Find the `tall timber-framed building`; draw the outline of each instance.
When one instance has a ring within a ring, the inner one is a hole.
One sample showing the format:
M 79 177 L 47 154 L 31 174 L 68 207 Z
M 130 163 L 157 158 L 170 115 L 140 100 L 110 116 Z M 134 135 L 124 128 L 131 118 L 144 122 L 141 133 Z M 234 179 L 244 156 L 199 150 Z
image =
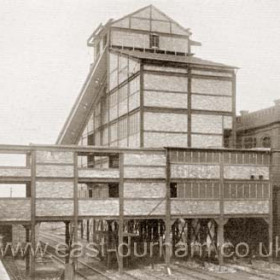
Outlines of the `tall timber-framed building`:
M 236 80 L 234 67 L 197 58 L 192 54 L 192 46 L 200 44 L 189 39 L 192 33 L 154 7 L 148 6 L 118 20 L 108 22 L 105 26 L 100 25 L 88 40 L 88 45 L 94 47 L 94 62 L 86 82 L 78 99 L 58 139 L 57 144 L 74 144 L 123 147 L 162 147 L 166 146 L 187 147 L 220 147 L 232 145 L 229 141 L 229 135 L 234 142 L 235 128 L 235 86 Z
M 88 45 L 94 48 L 94 61 L 76 102 L 59 136 L 55 146 L 0 146 L 0 152 L 20 153 L 26 155 L 26 165 L 20 168 L 0 168 L 0 183 L 10 181 L 26 184 L 28 191 L 25 199 L 0 199 L 0 224 L 8 225 L 21 224 L 26 226 L 26 235 L 35 245 L 35 225 L 44 222 L 65 222 L 65 241 L 69 245 L 71 233 L 75 242 L 78 238 L 78 223 L 86 221 L 88 241 L 104 235 L 108 241 L 113 234 L 116 238 L 108 245 L 116 247 L 125 237 L 132 236 L 142 241 L 158 240 L 164 236 L 167 243 L 172 238 L 174 243 L 181 240 L 178 233 L 179 223 L 183 220 L 187 225 L 185 234 L 188 242 L 204 242 L 208 237 L 216 245 L 224 243 L 224 239 L 230 240 L 233 244 L 255 238 L 254 245 L 260 240 L 266 242 L 272 241 L 273 227 L 273 213 L 271 164 L 272 152 L 268 150 L 235 149 L 236 136 L 235 111 L 236 79 L 234 67 L 197 58 L 192 54 L 192 47 L 200 44 L 190 39 L 191 33 L 153 6 L 148 6 L 118 20 L 109 20 L 104 26 L 100 25 L 88 40 Z M 167 250 L 166 263 L 170 264 L 171 253 Z M 120 256 L 119 269 L 123 270 L 123 260 Z M 35 271 L 33 258 L 31 271 Z M 222 253 L 218 257 L 222 264 Z

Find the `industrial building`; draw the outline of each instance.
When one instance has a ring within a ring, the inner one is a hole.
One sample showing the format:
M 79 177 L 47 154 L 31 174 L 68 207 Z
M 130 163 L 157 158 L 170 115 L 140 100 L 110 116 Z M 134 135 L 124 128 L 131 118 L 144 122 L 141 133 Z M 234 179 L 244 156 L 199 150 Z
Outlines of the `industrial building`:
M 277 150 L 271 150 L 265 133 L 262 139 L 264 149 L 255 149 L 258 145 L 247 146 L 247 137 L 255 132 L 248 126 L 249 116 L 236 117 L 236 67 L 201 59 L 194 55 L 193 47 L 201 44 L 191 39 L 191 32 L 153 6 L 149 5 L 118 20 L 110 20 L 96 29 L 86 43 L 92 48 L 94 59 L 87 78 L 58 138 L 56 145 L 0 146 L 1 153 L 20 154 L 26 156 L 26 165 L 19 167 L 0 167 L 0 179 L 3 184 L 9 182 L 26 184 L 26 198 L 0 198 L 0 228 L 24 224 L 27 233 L 25 237 L 35 245 L 42 222 L 65 222 L 65 243 L 77 241 L 80 234 L 86 236 L 88 241 L 96 241 L 105 238 L 107 246 L 105 259 L 109 266 L 116 260 L 120 273 L 132 258 L 121 257 L 117 246 L 131 238 L 140 244 L 153 241 L 157 242 L 162 238 L 166 244 L 172 244 L 171 248 L 165 250 L 164 261 L 169 268 L 175 244 L 184 240 L 189 244 L 210 242 L 215 248 L 213 255 L 223 265 L 223 255 L 220 250 L 224 242 L 247 242 L 256 250 L 260 241 L 268 245 L 276 232 L 273 219 L 276 204 L 273 200 L 274 187 L 277 183 Z M 34 256 L 30 256 L 32 261 L 26 263 L 32 274 L 36 272 Z M 240 140 L 245 144 L 239 147 Z M 260 117 L 263 126 L 264 118 Z

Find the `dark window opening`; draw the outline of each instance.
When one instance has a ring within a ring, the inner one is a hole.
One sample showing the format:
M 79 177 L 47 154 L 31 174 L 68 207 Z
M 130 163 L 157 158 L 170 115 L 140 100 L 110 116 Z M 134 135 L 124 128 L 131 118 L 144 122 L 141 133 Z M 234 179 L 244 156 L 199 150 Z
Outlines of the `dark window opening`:
M 250 137 L 248 137 L 244 139 L 244 148 L 248 149 L 255 148 L 257 143 L 256 142 L 256 138 Z
M 119 156 L 117 155 L 113 156 L 110 156 L 109 159 L 109 168 L 119 168 Z
M 159 48 L 159 36 L 156 34 L 151 34 L 150 37 L 150 48 Z
M 170 186 L 170 197 L 172 198 L 176 198 L 177 196 L 177 183 L 171 183 Z
M 259 180 L 263 180 L 264 179 L 263 175 L 259 175 Z
M 93 198 L 93 190 L 91 189 L 90 188 L 88 194 L 89 198 Z
M 224 146 L 225 148 L 229 148 L 230 147 L 230 143 L 231 131 L 230 129 L 225 129 L 224 131 L 223 138 Z
M 262 146 L 265 148 L 270 148 L 271 146 L 271 138 L 267 136 L 268 137 L 264 137 L 262 141 Z
M 255 178 L 254 174 L 253 176 L 252 174 L 250 177 L 251 180 L 254 180 Z
M 87 138 L 88 142 L 88 145 L 94 145 L 94 135 L 92 134 L 90 134 L 87 136 L 88 140 Z
M 109 189 L 109 198 L 118 198 L 119 196 L 119 188 L 118 184 L 110 184 L 108 185 Z
M 26 185 L 26 197 L 31 197 L 31 185 L 32 184 L 28 183 Z

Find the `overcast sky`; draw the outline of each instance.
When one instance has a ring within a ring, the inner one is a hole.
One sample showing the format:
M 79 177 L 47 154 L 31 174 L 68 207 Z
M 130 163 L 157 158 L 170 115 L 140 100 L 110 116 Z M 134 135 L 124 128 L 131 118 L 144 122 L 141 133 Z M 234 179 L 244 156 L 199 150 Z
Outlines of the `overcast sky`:
M 1 98 L 0 119 L 0 144 L 54 143 L 87 75 L 92 58 L 92 50 L 86 47 L 86 40 L 98 25 L 105 22 L 110 18 L 116 19 L 124 15 L 149 4 L 153 4 L 185 27 L 190 28 L 193 34 L 191 39 L 202 42 L 202 47 L 195 47 L 196 56 L 215 61 L 241 67 L 237 74 L 237 110 L 246 109 L 251 111 L 273 105 L 273 100 L 280 98 L 280 0 L 241 0 L 237 1 L 221 0 L 189 0 L 185 1 L 173 0 L 146 1 L 142 0 L 101 0 L 0 0 L 0 94 Z

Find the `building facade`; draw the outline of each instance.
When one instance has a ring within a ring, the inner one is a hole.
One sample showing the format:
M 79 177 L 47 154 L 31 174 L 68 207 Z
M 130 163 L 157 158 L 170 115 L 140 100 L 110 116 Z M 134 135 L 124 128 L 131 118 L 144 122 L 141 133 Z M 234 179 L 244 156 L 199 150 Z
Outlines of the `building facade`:
M 57 142 L 59 144 L 76 144 L 121 147 L 162 147 L 166 146 L 187 147 L 220 147 L 232 145 L 229 141 L 229 136 L 235 136 L 235 68 L 195 57 L 192 51 L 192 46 L 200 44 L 190 39 L 191 32 L 178 24 L 153 6 L 148 6 L 118 20 L 110 21 L 104 26 L 100 26 L 88 40 L 88 45 L 94 48 L 94 61 L 89 76 Z

